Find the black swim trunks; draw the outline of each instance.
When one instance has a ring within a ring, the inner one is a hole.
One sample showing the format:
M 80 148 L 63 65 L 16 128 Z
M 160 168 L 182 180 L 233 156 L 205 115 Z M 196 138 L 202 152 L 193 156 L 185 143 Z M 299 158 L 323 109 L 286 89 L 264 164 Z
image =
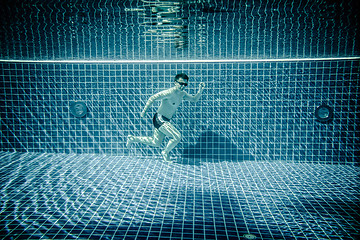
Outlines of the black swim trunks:
M 165 123 L 170 121 L 171 120 L 167 118 L 157 113 L 156 113 L 153 118 L 153 123 L 154 127 L 158 129 Z

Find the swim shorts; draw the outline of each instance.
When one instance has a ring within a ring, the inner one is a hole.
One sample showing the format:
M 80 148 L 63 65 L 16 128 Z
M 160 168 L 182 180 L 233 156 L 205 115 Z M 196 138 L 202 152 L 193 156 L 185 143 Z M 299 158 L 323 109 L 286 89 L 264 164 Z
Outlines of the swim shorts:
M 156 129 L 158 129 L 165 123 L 170 121 L 171 120 L 167 118 L 157 113 L 156 113 L 153 118 L 153 124 Z

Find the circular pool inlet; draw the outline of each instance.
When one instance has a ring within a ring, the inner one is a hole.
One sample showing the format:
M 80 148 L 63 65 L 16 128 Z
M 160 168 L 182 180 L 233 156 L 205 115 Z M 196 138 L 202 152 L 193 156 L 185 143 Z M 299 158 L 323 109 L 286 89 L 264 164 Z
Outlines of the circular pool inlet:
M 81 118 L 85 116 L 87 112 L 87 108 L 84 102 L 76 101 L 78 102 L 72 102 L 70 105 L 70 111 L 72 114 L 73 115 L 78 118 Z
M 331 121 L 333 117 L 333 109 L 329 106 L 325 104 L 318 106 L 316 110 L 315 111 L 315 116 L 317 120 L 323 123 L 325 123 Z

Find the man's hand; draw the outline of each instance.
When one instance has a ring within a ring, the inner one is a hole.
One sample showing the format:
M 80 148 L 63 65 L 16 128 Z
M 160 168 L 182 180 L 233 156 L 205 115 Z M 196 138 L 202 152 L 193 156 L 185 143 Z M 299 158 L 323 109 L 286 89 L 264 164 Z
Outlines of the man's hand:
M 145 111 L 142 111 L 140 114 L 140 115 L 143 119 L 145 116 Z
M 205 83 L 201 82 L 199 85 L 199 89 L 202 90 L 205 88 Z

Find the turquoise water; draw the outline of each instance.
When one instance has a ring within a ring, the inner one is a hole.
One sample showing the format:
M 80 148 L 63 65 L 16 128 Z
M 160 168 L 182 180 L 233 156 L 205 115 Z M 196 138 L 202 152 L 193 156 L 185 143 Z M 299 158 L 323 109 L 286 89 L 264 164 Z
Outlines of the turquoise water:
M 360 239 L 359 193 L 358 94 L 359 71 L 358 1 L 221 1 L 217 0 L 159 1 L 146 0 L 56 1 L 0 1 L 0 238 L 5 239 L 309 239 Z M 207 84 L 201 99 L 197 104 L 183 102 L 172 122 L 181 131 L 182 140 L 171 154 L 173 163 L 165 163 L 160 156 L 161 149 L 135 144 L 129 149 L 125 146 L 127 135 L 152 135 L 151 119 L 156 109 L 151 109 L 144 120 L 139 115 L 150 96 L 173 85 L 173 77 L 180 72 L 185 72 L 190 78 L 188 93 L 195 94 L 201 81 Z M 334 114 L 329 121 L 318 121 L 315 109 L 324 104 Z M 82 106 L 82 112 L 73 111 L 75 102 Z
M 66 60 L 70 59 L 115 60 L 151 60 L 238 59 L 261 59 L 359 56 L 358 25 L 358 5 L 356 0 L 348 1 L 309 0 L 299 1 L 242 1 L 194 0 L 178 1 L 132 0 L 116 1 L 112 0 L 92 1 L 77 0 L 73 1 L 45 1 L 32 0 L 28 1 L 5 1 L 0 9 L 0 20 L 3 26 L 0 38 L 0 59 Z

